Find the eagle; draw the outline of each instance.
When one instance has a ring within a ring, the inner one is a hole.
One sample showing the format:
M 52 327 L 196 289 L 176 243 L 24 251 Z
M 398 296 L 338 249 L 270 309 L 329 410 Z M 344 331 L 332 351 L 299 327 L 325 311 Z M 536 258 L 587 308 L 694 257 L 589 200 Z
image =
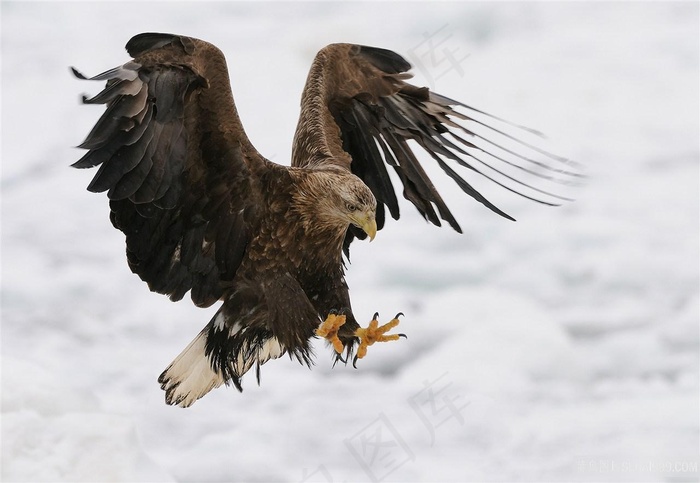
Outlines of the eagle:
M 567 160 L 519 139 L 494 123 L 507 121 L 408 82 L 411 65 L 400 55 L 382 48 L 342 43 L 327 45 L 315 55 L 301 98 L 301 111 L 294 138 L 290 167 L 272 162 L 259 153 L 248 138 L 235 108 L 225 57 L 215 45 L 192 37 L 160 33 L 141 33 L 125 44 L 132 61 L 90 78 L 72 69 L 78 79 L 106 81 L 106 88 L 93 97 L 82 96 L 85 104 L 106 104 L 106 109 L 80 147 L 88 152 L 72 166 L 79 168 L 99 167 L 87 190 L 108 193 L 111 223 L 125 234 L 128 267 L 155 291 L 177 302 L 189 292 L 194 305 L 204 307 L 223 302 L 211 320 L 158 378 L 167 404 L 188 407 L 216 387 L 232 384 L 241 392 L 241 377 L 253 367 L 259 384 L 261 364 L 284 355 L 310 366 L 312 362 L 311 339 L 321 336 L 332 345 L 335 361 L 356 363 L 372 344 L 406 337 L 392 332 L 401 314 L 381 326 L 376 313 L 367 327 L 361 327 L 353 313 L 344 273 L 353 239 L 373 239 L 385 223 L 387 214 L 399 219 L 399 204 L 391 167 L 402 186 L 404 196 L 426 220 L 439 227 L 442 220 L 461 233 L 461 228 L 414 154 L 416 147 L 424 150 L 465 193 L 503 218 L 513 219 L 483 196 L 454 169 L 458 166 L 489 179 L 508 190 L 539 203 L 556 206 L 569 198 L 541 188 L 528 178 L 567 185 L 578 175 Z M 509 122 L 518 130 L 529 129 Z

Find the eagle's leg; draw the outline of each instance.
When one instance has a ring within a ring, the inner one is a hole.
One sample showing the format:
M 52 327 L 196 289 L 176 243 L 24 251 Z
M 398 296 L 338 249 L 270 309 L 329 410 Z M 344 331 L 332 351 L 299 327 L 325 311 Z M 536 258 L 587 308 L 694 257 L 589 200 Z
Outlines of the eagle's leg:
M 345 363 L 347 361 L 341 357 L 343 351 L 347 349 L 349 356 L 352 352 L 352 348 L 359 338 L 359 345 L 357 349 L 357 353 L 353 360 L 353 365 L 355 365 L 356 361 L 366 355 L 368 347 L 376 342 L 384 342 L 406 338 L 406 334 L 385 334 L 390 330 L 399 324 L 399 316 L 404 315 L 401 313 L 397 314 L 394 319 L 379 327 L 378 318 L 378 313 L 375 313 L 367 328 L 358 328 L 353 332 L 348 333 L 344 335 L 345 343 L 339 338 L 339 331 L 346 322 L 346 316 L 331 312 L 326 319 L 316 330 L 316 335 L 326 339 L 332 344 L 334 349 L 337 354 L 338 359 Z M 349 349 L 344 346 L 348 344 Z
M 344 325 L 346 321 L 346 315 L 339 315 L 333 312 L 331 312 L 326 319 L 316 330 L 316 335 L 326 339 L 332 344 L 335 351 L 340 354 L 343 350 L 344 346 L 338 335 L 338 331 L 342 325 Z
M 396 340 L 402 337 L 406 338 L 406 334 L 392 334 L 384 335 L 390 330 L 399 324 L 399 316 L 404 315 L 401 313 L 397 314 L 391 321 L 379 327 L 378 318 L 379 313 L 375 313 L 372 320 L 367 328 L 359 328 L 355 331 L 355 335 L 360 339 L 360 344 L 357 350 L 357 354 L 354 359 L 353 364 L 359 359 L 363 358 L 366 355 L 368 347 L 376 342 L 384 342 Z

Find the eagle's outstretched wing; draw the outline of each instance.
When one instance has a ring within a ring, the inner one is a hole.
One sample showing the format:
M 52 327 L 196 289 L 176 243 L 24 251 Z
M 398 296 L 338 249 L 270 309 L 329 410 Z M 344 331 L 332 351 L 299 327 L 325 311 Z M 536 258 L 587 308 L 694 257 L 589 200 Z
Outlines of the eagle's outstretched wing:
M 134 36 L 125 47 L 134 60 L 90 79 L 108 81 L 105 89 L 92 98 L 84 98 L 85 104 L 107 104 L 107 109 L 80 147 L 89 150 L 74 166 L 79 168 L 100 167 L 87 189 L 94 192 L 108 192 L 112 224 L 126 234 L 127 254 L 130 267 L 155 291 L 169 295 L 172 300 L 180 300 L 191 288 L 194 304 L 208 306 L 217 301 L 234 276 L 243 256 L 251 227 L 256 221 L 256 170 L 267 169 L 267 163 L 252 146 L 245 134 L 235 109 L 224 56 L 215 46 L 199 40 L 174 35 L 149 33 Z M 87 78 L 74 69 L 75 76 Z
M 411 65 L 396 53 L 385 49 L 349 44 L 331 44 L 317 54 L 308 77 L 301 104 L 302 110 L 296 132 L 292 164 L 298 166 L 334 163 L 349 169 L 368 185 L 377 199 L 377 224 L 380 229 L 384 223 L 386 206 L 394 220 L 399 218 L 399 205 L 386 165 L 394 169 L 403 185 L 403 194 L 427 220 L 439 226 L 441 218 L 461 233 L 461 228 L 421 166 L 409 143 L 413 141 L 429 154 L 463 191 L 499 215 L 512 219 L 473 188 L 454 168 L 458 165 L 484 176 L 506 189 L 531 200 L 548 205 L 556 205 L 569 199 L 542 185 L 549 183 L 553 186 L 573 183 L 580 175 L 569 167 L 571 163 L 509 133 L 507 128 L 514 127 L 524 134 L 537 132 L 507 122 L 454 100 L 404 82 Z M 353 237 L 365 238 L 365 234 L 351 226 L 345 241 L 346 254 Z

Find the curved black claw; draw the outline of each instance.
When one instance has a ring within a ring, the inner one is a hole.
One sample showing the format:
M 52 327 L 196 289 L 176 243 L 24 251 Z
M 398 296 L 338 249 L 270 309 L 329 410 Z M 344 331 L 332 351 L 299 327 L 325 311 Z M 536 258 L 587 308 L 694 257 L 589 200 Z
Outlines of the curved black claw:
M 402 333 L 398 333 L 400 334 L 396 334 L 401 338 L 403 338 L 407 339 L 407 335 Z
M 333 369 L 339 361 L 346 365 L 347 364 L 347 360 L 342 357 L 343 356 L 337 355 L 334 360 L 332 367 Z
M 378 320 L 379 314 L 378 312 L 375 312 L 372 320 Z
M 395 317 L 394 318 L 394 319 L 398 319 L 400 316 L 404 316 L 403 312 L 398 312 L 400 313 L 397 313 Z

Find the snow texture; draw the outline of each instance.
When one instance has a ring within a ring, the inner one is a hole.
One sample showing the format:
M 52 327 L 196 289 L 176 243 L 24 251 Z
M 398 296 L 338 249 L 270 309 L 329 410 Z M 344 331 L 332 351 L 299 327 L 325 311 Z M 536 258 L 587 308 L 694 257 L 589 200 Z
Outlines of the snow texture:
M 462 3 L 2 2 L 2 481 L 336 481 L 698 481 L 699 438 L 699 134 L 698 2 Z M 389 48 L 406 56 L 415 65 L 416 83 L 547 133 L 553 149 L 584 164 L 589 181 L 575 193 L 577 202 L 556 209 L 534 205 L 469 177 L 491 200 L 519 219 L 515 224 L 494 215 L 467 197 L 427 158 L 426 167 L 462 225 L 464 234 L 430 226 L 404 201 L 401 222 L 390 222 L 373 243 L 354 243 L 348 278 L 356 314 L 368 321 L 376 310 L 384 322 L 400 310 L 406 314 L 399 328 L 409 339 L 373 347 L 357 367 L 331 367 L 331 350 L 318 341 L 313 371 L 285 358 L 265 364 L 260 388 L 249 374 L 242 392 L 220 387 L 187 410 L 166 406 L 156 378 L 215 313 L 154 294 L 126 267 L 122 234 L 110 227 L 106 197 L 84 190 L 94 173 L 67 167 L 82 155 L 76 148 L 101 113 L 100 107 L 78 105 L 81 93 L 95 93 L 101 86 L 77 81 L 68 72 L 71 64 L 91 76 L 129 60 L 122 47 L 131 36 L 144 30 L 182 33 L 211 41 L 227 53 L 237 105 L 251 141 L 269 158 L 287 165 L 302 85 L 315 52 L 329 42 L 344 41 Z

